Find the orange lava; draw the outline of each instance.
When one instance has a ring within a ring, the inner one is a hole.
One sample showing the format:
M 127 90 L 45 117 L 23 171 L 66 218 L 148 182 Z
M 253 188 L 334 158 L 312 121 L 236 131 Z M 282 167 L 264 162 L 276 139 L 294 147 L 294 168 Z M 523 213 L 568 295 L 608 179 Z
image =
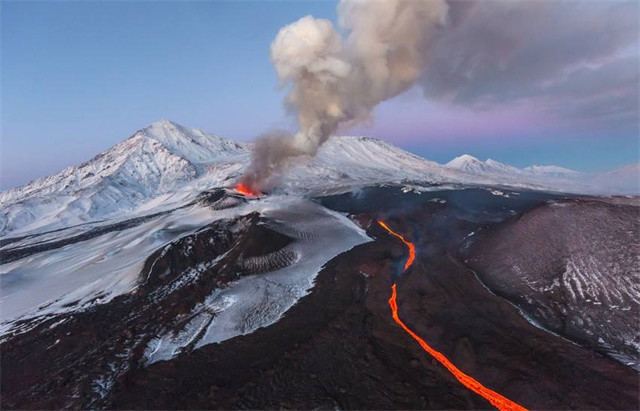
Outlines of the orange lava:
M 413 263 L 415 259 L 415 248 L 414 244 L 405 240 L 403 236 L 391 230 L 383 221 L 379 220 L 377 222 L 391 234 L 397 237 L 408 247 L 409 251 L 409 256 L 406 262 L 404 268 L 405 272 Z
M 526 410 L 526 408 L 487 388 L 477 381 L 460 370 L 453 364 L 441 353 L 431 347 L 419 336 L 413 331 L 399 318 L 397 300 L 396 284 L 392 284 L 392 294 L 389 300 L 389 305 L 391 309 L 394 321 L 399 325 L 428 353 L 439 362 L 461 383 L 466 387 L 484 398 L 494 406 L 500 410 Z M 412 243 L 405 240 L 403 236 L 393 231 L 382 221 L 378 220 L 378 223 L 390 233 L 400 239 L 409 249 L 409 257 L 405 265 L 404 272 L 409 268 L 415 259 L 415 247 Z
M 239 183 L 235 188 L 238 192 L 245 196 L 256 196 L 260 194 L 258 191 L 253 190 L 244 184 L 243 183 Z

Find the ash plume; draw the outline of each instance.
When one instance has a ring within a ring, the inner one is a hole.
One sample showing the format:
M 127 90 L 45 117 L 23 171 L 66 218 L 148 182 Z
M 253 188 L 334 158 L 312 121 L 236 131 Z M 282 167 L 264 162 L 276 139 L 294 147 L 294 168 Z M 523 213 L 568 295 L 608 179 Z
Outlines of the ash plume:
M 368 1 L 342 0 L 338 7 L 339 25 L 347 34 L 344 39 L 330 21 L 307 16 L 281 29 L 271 45 L 271 59 L 283 87 L 290 87 L 285 103 L 288 109 L 297 116 L 298 131 L 292 136 L 281 133 L 269 134 L 257 140 L 250 165 L 240 181 L 255 190 L 262 191 L 273 186 L 281 172 L 296 158 L 315 155 L 318 149 L 341 124 L 349 125 L 369 118 L 372 109 L 379 103 L 407 91 L 420 78 L 425 60 L 425 52 L 434 28 L 445 23 L 448 7 L 444 0 L 400 0 Z

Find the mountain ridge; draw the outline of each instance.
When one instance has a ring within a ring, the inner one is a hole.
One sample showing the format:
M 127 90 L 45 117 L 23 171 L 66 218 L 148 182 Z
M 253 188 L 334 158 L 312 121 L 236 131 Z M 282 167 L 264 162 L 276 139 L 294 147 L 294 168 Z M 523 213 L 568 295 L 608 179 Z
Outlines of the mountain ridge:
M 80 165 L 68 167 L 57 173 L 37 179 L 23 186 L 0 192 L 0 237 L 10 233 L 57 228 L 152 208 L 165 203 L 186 200 L 209 188 L 232 185 L 249 163 L 253 144 L 232 141 L 198 129 L 185 127 L 168 120 L 161 120 L 151 124 Z M 529 172 L 489 159 L 483 162 L 469 155 L 460 156 L 444 165 L 425 159 L 382 140 L 369 137 L 336 136 L 329 139 L 314 158 L 302 157 L 281 179 L 278 189 L 287 193 L 308 194 L 338 187 L 355 187 L 376 183 L 400 183 L 407 181 L 462 184 L 503 185 L 521 188 L 586 192 L 590 189 L 582 174 L 556 166 L 540 166 Z
M 497 173 L 520 173 L 530 175 L 564 177 L 585 175 L 588 173 L 583 173 L 563 167 L 555 165 L 534 165 L 522 168 L 518 168 L 489 158 L 484 161 L 468 154 L 463 154 L 453 159 L 444 165 L 447 167 L 474 173 L 482 172 Z

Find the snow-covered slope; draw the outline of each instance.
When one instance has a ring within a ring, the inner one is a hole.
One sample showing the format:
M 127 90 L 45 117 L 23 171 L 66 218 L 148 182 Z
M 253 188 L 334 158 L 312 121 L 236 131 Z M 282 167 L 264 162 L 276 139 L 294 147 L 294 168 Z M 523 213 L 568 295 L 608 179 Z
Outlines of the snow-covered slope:
M 56 229 L 98 220 L 134 216 L 184 204 L 194 199 L 197 194 L 209 188 L 232 185 L 250 161 L 252 144 L 230 141 L 200 130 L 184 127 L 166 120 L 161 120 L 137 132 L 127 139 L 79 166 L 70 167 L 56 174 L 36 180 L 24 186 L 0 193 L 0 236 L 18 236 L 23 234 Z M 365 137 L 333 137 L 321 147 L 315 158 L 298 158 L 280 181 L 278 191 L 291 194 L 316 194 L 376 183 L 400 183 L 410 181 L 443 183 L 505 185 L 524 188 L 580 192 L 597 192 L 583 174 L 553 166 L 536 166 L 521 170 L 489 159 L 483 162 L 469 155 L 462 155 L 444 166 L 419 157 L 383 141 Z M 603 192 L 613 192 L 609 177 L 596 181 Z
M 455 158 L 444 166 L 476 175 L 489 176 L 508 184 L 517 181 L 522 184 L 533 184 L 562 191 L 569 191 L 591 193 L 599 191 L 603 193 L 614 192 L 617 190 L 607 190 L 604 186 L 595 184 L 598 176 L 579 172 L 562 167 L 553 165 L 544 166 L 540 165 L 534 165 L 521 169 L 490 159 L 482 161 L 468 154 L 464 154 Z
M 589 193 L 594 192 L 594 187 L 590 182 L 592 176 L 557 166 L 542 166 L 536 165 L 522 169 L 490 159 L 482 161 L 468 154 L 464 154 L 455 158 L 444 166 L 450 169 L 461 171 L 474 175 L 488 177 L 503 184 L 561 191 Z
M 527 174 L 548 177 L 573 178 L 579 177 L 582 173 L 562 167 L 552 165 L 550 166 L 535 165 L 522 169 L 522 172 Z
M 252 144 L 233 142 L 196 129 L 190 129 L 163 119 L 139 131 L 129 138 L 85 163 L 0 194 L 0 236 L 21 234 L 50 230 L 102 219 L 111 219 L 123 216 L 129 217 L 190 201 L 200 192 L 209 188 L 231 185 L 250 161 Z M 409 153 L 383 141 L 364 137 L 333 137 L 322 147 L 315 158 L 299 158 L 283 178 L 278 190 L 286 193 L 299 194 L 384 182 L 400 182 L 408 180 L 439 182 L 491 183 L 492 179 L 451 169 Z
M 144 137 L 158 142 L 169 151 L 176 156 L 183 158 L 196 165 L 215 163 L 238 155 L 245 154 L 251 146 L 245 143 L 239 143 L 221 138 L 215 135 L 196 129 L 187 128 L 166 120 L 161 120 L 137 132 L 133 137 Z
M 478 174 L 496 174 L 519 175 L 559 178 L 575 178 L 581 176 L 582 173 L 554 165 L 548 166 L 535 165 L 521 169 L 501 163 L 492 159 L 488 159 L 484 162 L 468 154 L 464 154 L 455 158 L 446 164 L 446 167 L 471 173 Z
M 622 191 L 629 193 L 640 193 L 640 164 L 633 164 L 613 170 L 601 173 L 594 177 L 594 185 L 604 187 L 615 187 Z
M 467 154 L 465 154 L 455 158 L 445 165 L 446 167 L 471 173 L 478 174 L 514 174 L 520 172 L 517 168 L 489 159 L 484 162 L 474 157 Z
M 405 151 L 389 143 L 369 137 L 355 137 L 337 136 L 331 138 L 322 146 L 315 157 L 294 167 L 283 179 L 281 186 L 289 191 L 304 192 L 368 184 L 372 182 L 384 182 L 423 181 L 433 183 L 481 183 L 490 182 L 486 178 L 450 169 Z
M 26 231 L 44 227 L 55 228 L 107 217 L 123 211 L 131 211 L 142 204 L 163 194 L 170 193 L 203 175 L 216 172 L 220 168 L 227 170 L 227 174 L 238 171 L 236 167 L 229 167 L 229 162 L 234 163 L 245 161 L 249 149 L 248 145 L 233 142 L 195 129 L 191 129 L 163 120 L 137 132 L 129 138 L 81 165 L 67 168 L 59 173 L 36 180 L 24 186 L 0 193 L 0 236 L 15 230 Z
M 529 186 L 544 189 L 585 194 L 631 194 L 636 195 L 640 194 L 640 164 L 635 164 L 610 171 L 599 173 L 584 173 L 553 165 L 534 165 L 521 169 L 489 159 L 484 162 L 472 156 L 465 154 L 455 158 L 445 165 L 448 168 L 478 176 L 489 177 L 494 181 L 509 185 Z

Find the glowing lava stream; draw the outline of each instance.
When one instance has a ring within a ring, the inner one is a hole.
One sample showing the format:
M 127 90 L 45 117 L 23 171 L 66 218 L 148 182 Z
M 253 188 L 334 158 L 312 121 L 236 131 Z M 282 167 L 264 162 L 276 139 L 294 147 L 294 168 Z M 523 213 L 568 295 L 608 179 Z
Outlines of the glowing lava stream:
M 419 336 L 413 331 L 399 318 L 397 300 L 396 284 L 392 284 L 392 294 L 389 300 L 389 305 L 391 309 L 394 321 L 399 325 L 415 340 L 419 343 L 422 348 L 444 366 L 459 381 L 467 388 L 488 400 L 494 406 L 500 410 L 525 410 L 527 409 L 501 395 L 485 387 L 475 379 L 462 372 L 441 353 L 437 351 L 430 346 Z M 411 265 L 415 259 L 415 248 L 414 244 L 405 240 L 403 236 L 393 231 L 383 221 L 378 220 L 379 224 L 392 235 L 400 239 L 409 249 L 409 257 L 404 267 L 403 274 Z

